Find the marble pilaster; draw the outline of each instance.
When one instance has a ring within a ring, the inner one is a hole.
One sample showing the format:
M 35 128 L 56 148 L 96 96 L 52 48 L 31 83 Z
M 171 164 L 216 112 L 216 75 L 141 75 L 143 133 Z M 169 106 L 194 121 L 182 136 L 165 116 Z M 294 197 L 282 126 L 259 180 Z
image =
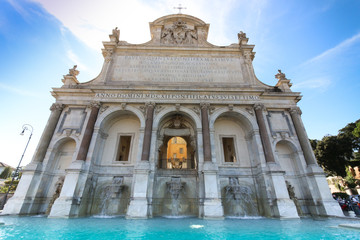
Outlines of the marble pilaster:
M 203 147 L 204 157 L 204 161 L 212 161 L 211 152 L 210 132 L 209 127 L 208 112 L 209 104 L 203 103 L 201 105 L 201 115 L 202 123 Z
M 87 123 L 83 138 L 82 139 L 78 153 L 76 160 L 86 160 L 86 158 L 94 130 L 94 126 L 97 118 L 100 106 L 100 103 L 96 102 L 94 102 L 90 104 L 91 109 L 90 116 Z
M 64 107 L 63 104 L 54 103 L 51 107 L 50 110 L 52 111 L 44 131 L 41 137 L 35 154 L 32 160 L 32 162 L 36 163 L 38 162 L 42 162 L 45 156 L 52 137 L 54 133 L 62 111 Z
M 263 112 L 264 106 L 261 104 L 256 104 L 254 107 L 256 117 L 259 128 L 261 140 L 263 146 L 265 157 L 267 163 L 271 162 L 275 162 L 275 160 L 270 140 L 266 127 L 265 118 L 264 120 Z
M 148 103 L 147 105 L 146 118 L 145 125 L 144 138 L 142 151 L 141 160 L 144 161 L 148 161 L 149 159 L 150 150 L 151 142 L 152 127 L 153 123 L 153 118 L 155 103 Z
M 314 154 L 304 127 L 302 123 L 301 117 L 301 112 L 300 108 L 296 107 L 295 107 L 290 110 L 291 117 L 295 128 L 295 130 L 297 135 L 306 161 L 307 165 L 316 164 L 317 164 Z

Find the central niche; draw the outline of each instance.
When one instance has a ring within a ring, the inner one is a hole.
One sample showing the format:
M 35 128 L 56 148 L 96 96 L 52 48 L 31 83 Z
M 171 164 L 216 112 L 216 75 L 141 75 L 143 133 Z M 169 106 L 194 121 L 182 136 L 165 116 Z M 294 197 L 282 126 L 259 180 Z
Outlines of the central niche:
M 190 120 L 186 117 L 178 114 L 170 116 L 163 120 L 159 130 L 158 141 L 158 168 L 163 169 L 173 170 L 192 169 L 196 169 L 196 142 L 195 138 L 196 134 Z
M 187 157 L 188 159 L 187 152 L 187 142 L 181 137 L 173 137 L 168 141 L 167 146 L 167 169 L 178 169 L 187 168 Z

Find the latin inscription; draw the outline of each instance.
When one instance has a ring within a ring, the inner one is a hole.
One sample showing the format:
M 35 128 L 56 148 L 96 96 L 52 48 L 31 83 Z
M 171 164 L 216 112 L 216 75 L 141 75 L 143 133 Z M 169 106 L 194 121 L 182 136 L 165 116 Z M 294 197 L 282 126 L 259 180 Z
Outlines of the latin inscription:
M 259 100 L 259 96 L 249 95 L 225 95 L 217 94 L 211 95 L 189 94 L 155 94 L 133 93 L 97 93 L 96 92 L 95 97 L 100 98 L 109 98 L 132 99 L 157 99 L 180 100 L 234 100 Z
M 118 56 L 116 59 L 116 63 L 113 72 L 112 81 L 142 81 L 165 82 L 237 82 L 235 83 L 243 82 L 243 76 L 241 70 L 240 58 L 212 58 L 190 57 L 171 57 L 149 56 Z

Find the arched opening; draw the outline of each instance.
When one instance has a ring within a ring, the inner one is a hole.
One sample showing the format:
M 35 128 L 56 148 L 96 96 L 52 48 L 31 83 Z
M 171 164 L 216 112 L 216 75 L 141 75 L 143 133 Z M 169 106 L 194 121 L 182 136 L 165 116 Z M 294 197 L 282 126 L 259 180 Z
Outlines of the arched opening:
M 296 148 L 290 142 L 286 141 L 281 141 L 276 144 L 276 149 L 277 161 L 285 173 L 284 177 L 287 187 L 289 196 L 291 200 L 293 200 L 298 212 L 299 216 L 301 216 L 308 213 L 308 210 L 306 206 L 306 199 L 303 187 L 307 183 L 303 183 L 300 174 L 300 168 L 299 163 L 300 165 L 299 159 L 297 155 Z
M 196 169 L 196 137 L 194 129 L 188 118 L 182 115 L 178 114 L 166 118 L 163 123 L 159 130 L 158 149 L 158 168 L 163 169 L 169 169 L 167 170 L 175 169 L 179 170 L 184 169 Z
M 249 153 L 253 144 L 252 139 L 247 137 L 252 130 L 252 129 L 241 121 L 241 119 L 235 114 L 225 113 L 227 114 L 223 114 L 216 119 L 214 123 L 214 139 L 213 139 L 215 147 L 214 155 L 218 163 L 222 165 L 235 165 L 243 167 L 251 167 L 251 156 Z
M 140 121 L 136 115 L 129 111 L 117 111 L 108 116 L 109 117 L 105 119 L 100 128 L 102 133 L 98 142 L 97 150 L 98 150 L 97 164 L 103 165 L 107 165 L 111 164 L 113 165 L 124 164 L 129 163 L 130 164 L 135 162 L 137 158 L 139 151 L 138 147 L 139 142 L 140 128 Z
M 44 177 L 45 181 L 43 181 L 45 185 L 38 189 L 43 189 L 44 194 L 45 192 L 47 206 L 46 204 L 41 207 L 39 212 L 41 213 L 50 214 L 51 209 L 55 201 L 60 195 L 64 182 L 66 174 L 66 169 L 68 169 L 71 164 L 75 159 L 76 142 L 72 138 L 67 138 L 60 141 L 55 148 L 49 163 L 49 169 L 52 169 L 52 174 Z
M 151 210 L 153 216 L 164 216 L 177 215 L 196 216 L 198 213 L 199 199 L 198 201 L 199 185 L 199 179 L 197 169 L 197 126 L 193 117 L 185 112 L 179 111 L 169 112 L 159 119 L 157 126 L 156 156 L 157 162 L 157 168 L 155 172 L 153 190 Z
M 167 150 L 166 165 L 166 169 L 190 169 L 192 168 L 191 163 L 192 156 L 191 151 L 191 145 L 189 150 L 188 152 L 187 142 L 184 138 L 176 136 L 171 138 L 167 141 Z M 163 159 L 162 162 L 164 161 Z
M 126 214 L 127 207 L 129 203 L 131 191 L 132 172 L 132 168 L 136 160 L 140 158 L 141 150 L 141 141 L 139 141 L 142 128 L 141 120 L 132 110 L 116 109 L 104 117 L 99 125 L 98 135 L 93 156 L 92 162 L 95 167 L 92 174 L 91 178 L 88 178 L 89 185 L 89 190 L 86 197 L 88 202 L 88 206 L 86 210 L 89 215 L 108 215 L 110 216 Z

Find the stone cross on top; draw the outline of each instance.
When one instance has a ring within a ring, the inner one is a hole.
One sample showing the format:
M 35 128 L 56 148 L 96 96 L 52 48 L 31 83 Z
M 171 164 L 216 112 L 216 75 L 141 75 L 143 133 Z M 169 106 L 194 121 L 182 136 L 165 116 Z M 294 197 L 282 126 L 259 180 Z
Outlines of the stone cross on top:
M 186 7 L 182 7 L 180 3 L 178 7 L 174 7 L 174 9 L 178 9 L 179 10 L 179 14 L 181 14 L 181 10 L 184 9 L 186 9 Z

